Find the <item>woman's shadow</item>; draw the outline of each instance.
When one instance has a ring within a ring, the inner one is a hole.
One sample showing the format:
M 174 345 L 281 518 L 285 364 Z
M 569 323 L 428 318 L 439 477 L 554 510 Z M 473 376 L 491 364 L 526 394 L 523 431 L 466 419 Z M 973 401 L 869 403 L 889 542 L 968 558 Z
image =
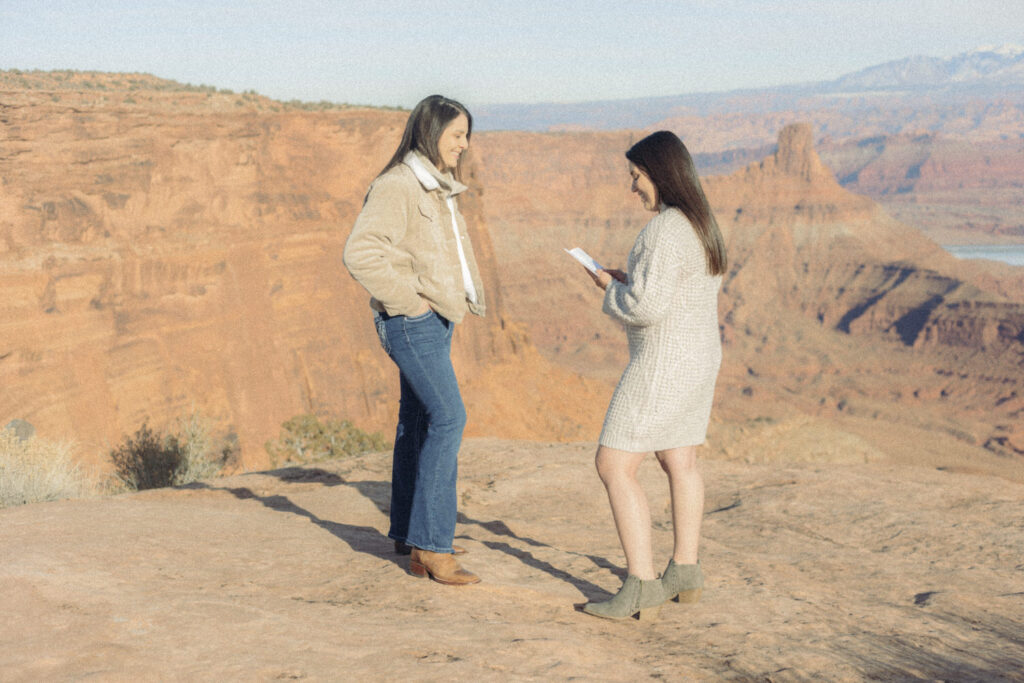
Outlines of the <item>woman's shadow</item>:
M 240 500 L 253 500 L 274 511 L 294 514 L 306 518 L 348 545 L 353 551 L 370 555 L 405 568 L 401 558 L 393 552 L 393 542 L 374 527 L 349 524 L 327 520 L 296 504 L 284 495 L 272 495 L 260 496 L 247 487 L 214 487 L 208 482 L 197 482 L 183 487 L 216 491 L 226 491 Z M 342 485 L 354 487 L 381 509 L 381 495 L 386 500 L 389 495 L 390 485 L 386 482 L 348 482 L 338 475 L 319 468 L 287 467 L 280 469 L 259 473 L 276 477 L 286 483 L 318 483 L 330 487 Z
M 191 488 L 227 491 L 240 500 L 253 500 L 272 510 L 303 516 L 347 544 L 353 551 L 370 555 L 393 563 L 406 570 L 406 559 L 394 552 L 394 541 L 374 527 L 348 524 L 324 519 L 294 503 L 285 495 L 259 496 L 247 487 L 214 487 L 203 481 L 185 486 Z M 326 487 L 345 486 L 353 488 L 370 501 L 387 517 L 390 513 L 390 481 L 347 481 L 339 475 L 322 469 L 292 466 L 260 473 L 275 477 L 285 483 L 318 483 Z M 538 557 L 534 553 L 512 545 L 508 542 L 482 540 L 484 546 L 504 553 L 531 567 L 572 585 L 589 599 L 603 598 L 610 595 L 608 591 L 587 580 L 569 573 Z M 519 544 L 585 558 L 622 579 L 627 575 L 625 569 L 615 566 L 603 557 L 560 549 L 538 540 L 517 534 L 502 520 L 485 521 L 474 519 L 460 512 L 457 518 L 458 523 L 477 526 L 495 536 L 505 537 Z M 475 540 L 472 536 L 463 534 L 458 537 Z

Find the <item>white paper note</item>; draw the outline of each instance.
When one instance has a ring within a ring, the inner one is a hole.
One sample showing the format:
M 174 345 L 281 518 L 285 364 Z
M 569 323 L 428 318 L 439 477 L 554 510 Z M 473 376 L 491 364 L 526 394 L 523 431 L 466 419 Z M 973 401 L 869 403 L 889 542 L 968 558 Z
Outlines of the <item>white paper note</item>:
M 563 249 L 591 272 L 595 273 L 599 270 L 604 269 L 593 258 L 582 249 L 578 247 L 571 249 Z

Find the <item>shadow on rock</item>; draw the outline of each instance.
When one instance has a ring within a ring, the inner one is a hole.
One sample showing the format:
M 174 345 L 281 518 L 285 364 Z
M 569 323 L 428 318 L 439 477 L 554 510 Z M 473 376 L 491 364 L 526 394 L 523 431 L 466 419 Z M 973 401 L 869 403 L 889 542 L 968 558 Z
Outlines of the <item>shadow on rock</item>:
M 484 545 L 494 550 L 498 550 L 518 559 L 525 564 L 545 572 L 554 578 L 565 581 L 579 590 L 589 599 L 608 596 L 609 592 L 586 580 L 575 576 L 537 557 L 529 551 L 517 548 L 505 542 L 483 541 Z M 598 556 L 564 550 L 529 537 L 518 535 L 501 520 L 483 521 L 473 519 L 460 512 L 458 518 L 459 523 L 478 526 L 497 536 L 504 536 L 533 547 L 548 549 L 566 555 L 586 558 L 600 568 L 607 570 L 625 580 L 626 570 L 610 563 L 607 559 Z
M 393 563 L 405 569 L 398 556 L 394 554 L 392 541 L 375 527 L 346 524 L 323 519 L 293 502 L 284 495 L 258 496 L 248 487 L 214 487 L 203 483 L 189 487 L 213 490 L 226 491 L 240 500 L 255 500 L 271 510 L 298 515 L 306 518 L 316 525 L 343 541 L 354 551 L 370 555 Z M 345 482 L 335 475 L 324 473 L 339 480 L 325 485 L 335 485 Z M 302 481 L 312 481 L 316 479 L 307 478 Z
M 226 491 L 243 500 L 253 499 L 274 510 L 303 516 L 348 544 L 353 550 L 387 560 L 405 568 L 399 557 L 394 553 L 391 539 L 374 527 L 351 525 L 322 519 L 294 503 L 284 495 L 258 496 L 247 487 L 231 488 L 214 487 L 200 483 L 189 487 Z M 352 487 L 374 504 L 385 517 L 390 514 L 391 483 L 387 481 L 347 481 L 338 474 L 319 468 L 290 466 L 261 474 L 273 476 L 286 483 L 319 483 L 325 486 L 345 486 Z M 587 580 L 575 576 L 537 557 L 531 552 L 502 541 L 480 541 L 485 547 L 502 552 L 529 566 L 542 571 L 554 578 L 570 584 L 590 599 L 607 597 L 609 592 Z M 624 580 L 627 571 L 598 556 L 568 551 L 529 537 L 516 534 L 506 523 L 500 520 L 485 521 L 474 519 L 460 512 L 456 520 L 459 524 L 476 526 L 496 536 L 501 536 L 535 548 L 549 549 L 557 553 L 584 558 Z M 462 534 L 459 538 L 477 540 L 470 535 Z

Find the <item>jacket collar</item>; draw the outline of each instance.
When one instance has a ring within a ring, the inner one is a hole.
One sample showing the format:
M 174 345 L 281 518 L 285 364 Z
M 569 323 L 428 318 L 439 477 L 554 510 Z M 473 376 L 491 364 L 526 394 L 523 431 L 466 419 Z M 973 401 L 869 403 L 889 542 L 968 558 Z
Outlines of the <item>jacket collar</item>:
M 409 167 L 423 187 L 428 191 L 442 189 L 447 197 L 456 195 L 468 189 L 465 185 L 456 180 L 451 173 L 442 173 L 419 152 L 409 151 L 403 159 L 403 163 Z

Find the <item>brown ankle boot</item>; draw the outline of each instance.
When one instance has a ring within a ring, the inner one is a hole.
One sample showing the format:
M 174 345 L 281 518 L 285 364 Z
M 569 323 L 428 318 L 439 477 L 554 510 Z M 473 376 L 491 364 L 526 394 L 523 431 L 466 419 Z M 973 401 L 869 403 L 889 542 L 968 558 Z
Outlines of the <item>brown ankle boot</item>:
M 452 554 L 433 552 L 416 548 L 411 551 L 409 572 L 418 577 L 429 577 L 440 583 L 448 585 L 466 585 L 480 582 L 480 578 L 468 571 L 461 568 Z

